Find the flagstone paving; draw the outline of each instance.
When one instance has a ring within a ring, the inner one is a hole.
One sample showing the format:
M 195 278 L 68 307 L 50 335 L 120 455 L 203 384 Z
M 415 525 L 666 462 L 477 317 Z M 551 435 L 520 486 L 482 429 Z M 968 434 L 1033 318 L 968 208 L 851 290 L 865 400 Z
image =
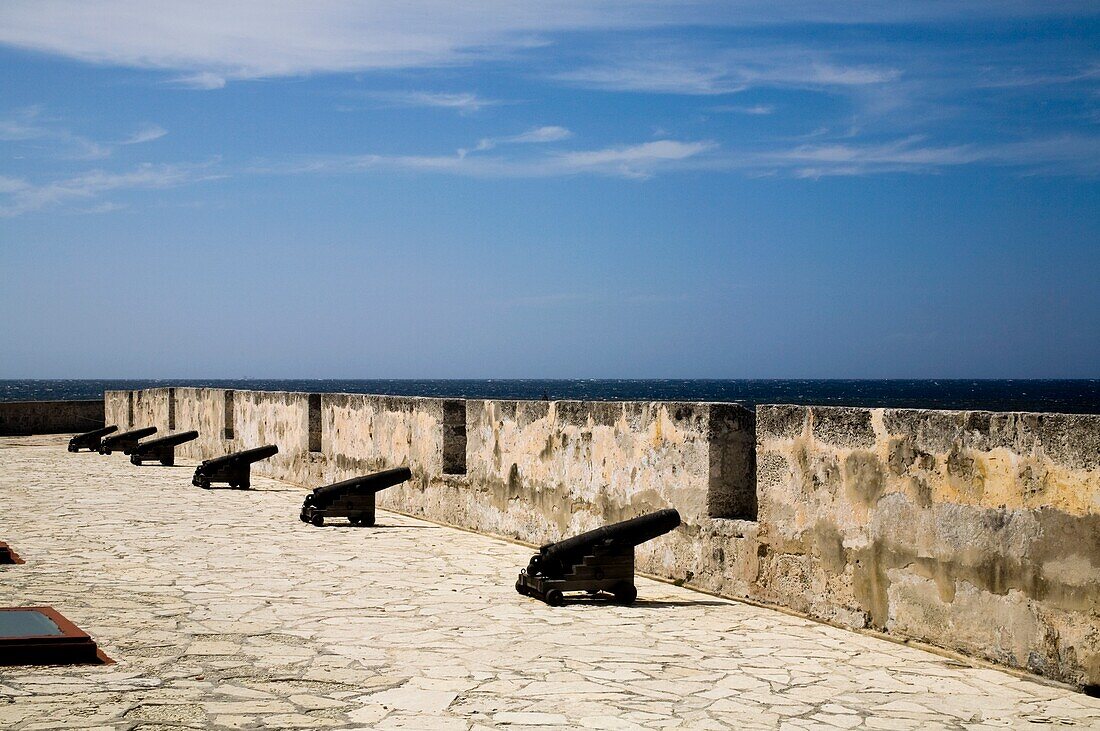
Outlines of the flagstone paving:
M 378 528 L 313 527 L 297 521 L 304 490 L 256 477 L 253 491 L 202 490 L 189 484 L 193 468 L 133 467 L 125 457 L 66 453 L 60 437 L 0 438 L 0 534 L 27 563 L 0 568 L 0 606 L 51 604 L 95 638 L 115 664 L 105 666 L 0 668 L 0 728 L 16 731 L 63 728 L 160 729 L 335 728 L 420 729 L 857 728 L 884 729 L 1100 727 L 1100 699 L 773 611 L 639 578 L 639 601 L 632 607 L 578 604 L 555 609 L 517 594 L 512 585 L 531 548 L 380 511 Z

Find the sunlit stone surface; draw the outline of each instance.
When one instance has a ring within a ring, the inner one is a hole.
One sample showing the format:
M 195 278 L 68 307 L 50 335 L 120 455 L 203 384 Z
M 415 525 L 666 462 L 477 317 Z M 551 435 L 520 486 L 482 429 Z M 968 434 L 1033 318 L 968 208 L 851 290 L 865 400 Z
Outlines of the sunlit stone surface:
M 574 727 L 604 729 L 663 728 L 1035 728 L 1047 724 L 1100 727 L 1100 699 L 775 612 L 641 579 L 635 607 L 576 605 L 554 609 L 516 594 L 512 586 L 531 549 L 380 511 L 377 529 L 313 527 L 296 520 L 304 490 L 256 477 L 253 491 L 202 490 L 189 484 L 194 465 L 133 467 L 125 457 L 65 453 L 66 437 L 0 438 L 0 538 L 18 546 L 26 565 L 0 567 L 0 605 L 53 605 L 91 635 L 116 664 L 102 667 L 0 668 L 0 729 L 361 728 L 453 729 Z

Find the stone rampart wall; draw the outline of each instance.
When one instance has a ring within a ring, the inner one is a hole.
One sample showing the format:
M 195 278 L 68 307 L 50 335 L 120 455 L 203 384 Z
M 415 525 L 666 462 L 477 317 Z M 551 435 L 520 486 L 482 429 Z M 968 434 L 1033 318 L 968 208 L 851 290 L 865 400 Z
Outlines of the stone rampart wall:
M 104 426 L 104 403 L 98 400 L 75 400 L 71 401 L 36 401 L 0 402 L 0 436 L 15 435 L 70 433 L 90 431 Z
M 1100 683 L 1100 416 L 762 406 L 753 414 L 731 403 L 470 401 L 336 394 L 270 393 L 178 388 L 134 392 L 135 422 L 150 418 L 165 433 L 170 412 L 177 430 L 197 429 L 201 438 L 180 449 L 180 458 L 196 460 L 271 442 L 281 447 L 279 456 L 256 466 L 256 472 L 309 487 L 379 469 L 408 465 L 414 480 L 379 494 L 379 506 L 535 544 L 661 508 L 674 506 L 685 519 L 681 529 L 638 548 L 639 570 L 716 593 L 780 605 L 819 619 L 921 641 L 1080 685 Z M 124 425 L 130 394 L 110 391 L 104 400 L 109 423 Z
M 937 644 L 1052 677 L 1100 680 L 1100 416 L 769 406 L 758 409 L 760 525 L 758 596 L 811 615 Z

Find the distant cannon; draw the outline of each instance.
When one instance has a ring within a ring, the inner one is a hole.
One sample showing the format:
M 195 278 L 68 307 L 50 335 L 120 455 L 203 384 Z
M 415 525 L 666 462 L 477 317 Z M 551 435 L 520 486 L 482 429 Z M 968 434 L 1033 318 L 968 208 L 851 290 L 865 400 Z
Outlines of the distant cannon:
M 114 451 L 121 451 L 128 456 L 136 448 L 139 440 L 158 432 L 157 427 L 145 427 L 112 435 L 102 439 L 98 450 L 100 454 L 109 455 Z
M 226 482 L 232 489 L 248 489 L 250 485 L 250 464 L 278 454 L 279 450 L 276 445 L 267 445 L 203 461 L 198 467 L 193 478 L 193 484 L 206 489 L 210 488 L 212 482 Z
M 637 598 L 637 591 L 634 582 L 634 547 L 673 530 L 681 523 L 680 515 L 672 508 L 659 511 L 603 527 L 554 543 L 543 545 L 531 560 L 527 568 L 521 571 L 515 587 L 520 594 L 534 596 L 553 606 L 564 603 L 564 593 L 584 591 L 593 597 L 607 591 L 619 603 L 630 604 Z
M 87 449 L 91 451 L 98 451 L 101 444 L 102 438 L 118 430 L 117 425 L 112 425 L 73 436 L 70 440 L 68 447 L 68 452 L 77 452 L 81 449 Z
M 174 466 L 175 446 L 197 439 L 199 435 L 197 431 L 192 430 L 169 435 L 139 443 L 135 449 L 130 453 L 130 460 L 132 464 L 140 466 L 146 461 L 158 461 L 164 466 Z
M 411 479 L 412 475 L 408 468 L 402 467 L 353 478 L 329 485 L 316 488 L 306 496 L 300 514 L 300 519 L 304 522 L 310 522 L 316 526 L 323 526 L 326 518 L 333 517 L 347 517 L 352 525 L 372 526 L 375 522 L 375 494 L 380 491 Z

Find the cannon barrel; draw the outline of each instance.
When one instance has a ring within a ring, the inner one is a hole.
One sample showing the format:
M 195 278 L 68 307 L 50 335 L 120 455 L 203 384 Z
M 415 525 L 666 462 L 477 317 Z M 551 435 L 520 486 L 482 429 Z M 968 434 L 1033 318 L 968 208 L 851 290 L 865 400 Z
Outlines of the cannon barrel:
M 152 435 L 158 431 L 157 427 L 151 426 L 118 433 L 106 438 L 103 442 L 112 444 L 131 440 L 136 442 L 136 440 Z
M 197 439 L 199 435 L 197 431 L 192 430 L 168 435 L 139 443 L 136 448 L 135 452 L 140 453 L 144 451 L 168 447 L 173 447 Z
M 375 493 L 411 479 L 412 475 L 411 471 L 406 467 L 402 467 L 353 478 L 314 489 L 309 497 L 309 504 L 318 508 L 326 507 L 339 498 L 352 493 Z
M 76 435 L 72 438 L 75 440 L 86 440 L 99 439 L 118 430 L 117 425 L 111 425 Z
M 99 446 L 102 438 L 118 430 L 117 425 L 110 425 L 102 428 L 75 435 L 70 440 L 68 449 L 73 452 L 77 451 L 80 447 L 95 449 Z
M 613 544 L 620 547 L 633 547 L 671 531 L 680 525 L 681 519 L 679 513 L 674 509 L 665 509 L 617 523 L 601 527 L 557 542 L 544 545 L 540 548 L 540 554 L 543 558 L 564 564 L 574 557 L 588 553 L 596 546 Z
M 278 453 L 280 449 L 275 445 L 267 445 L 260 447 L 244 450 L 219 457 L 203 461 L 201 469 L 208 470 L 217 469 L 236 464 L 250 464 L 265 459 Z
M 99 445 L 99 450 L 101 454 L 110 454 L 114 451 L 122 451 L 129 455 L 137 446 L 139 439 L 148 436 L 157 432 L 157 427 L 151 426 L 111 435 L 103 439 Z

